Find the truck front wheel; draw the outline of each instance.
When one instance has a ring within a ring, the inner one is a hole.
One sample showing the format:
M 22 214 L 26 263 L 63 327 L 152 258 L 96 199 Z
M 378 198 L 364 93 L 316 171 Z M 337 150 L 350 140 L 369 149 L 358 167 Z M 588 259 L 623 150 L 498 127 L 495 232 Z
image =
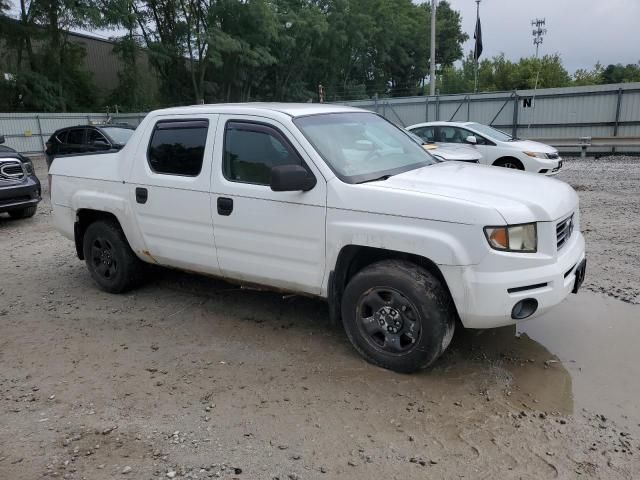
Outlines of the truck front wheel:
M 107 220 L 99 220 L 89 225 L 84 233 L 83 244 L 84 257 L 91 276 L 101 289 L 110 293 L 120 293 L 130 289 L 138 283 L 141 277 L 143 266 L 142 262 L 138 259 L 130 247 L 119 225 L 115 222 Z
M 409 373 L 431 365 L 447 348 L 453 335 L 456 315 L 452 299 L 437 277 L 425 269 L 410 262 L 399 260 L 385 260 L 373 264 L 359 271 L 348 283 L 342 298 L 342 316 L 346 334 L 357 351 L 368 361 L 384 368 L 404 373 Z

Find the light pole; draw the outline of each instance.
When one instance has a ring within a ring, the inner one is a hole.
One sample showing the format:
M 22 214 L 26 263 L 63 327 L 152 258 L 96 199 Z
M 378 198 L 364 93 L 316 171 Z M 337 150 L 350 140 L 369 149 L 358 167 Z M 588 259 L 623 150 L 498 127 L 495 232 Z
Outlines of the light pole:
M 430 95 L 433 96 L 435 95 L 436 82 L 436 60 L 435 56 L 436 48 L 436 0 L 432 0 L 431 9 L 431 32 L 430 55 Z

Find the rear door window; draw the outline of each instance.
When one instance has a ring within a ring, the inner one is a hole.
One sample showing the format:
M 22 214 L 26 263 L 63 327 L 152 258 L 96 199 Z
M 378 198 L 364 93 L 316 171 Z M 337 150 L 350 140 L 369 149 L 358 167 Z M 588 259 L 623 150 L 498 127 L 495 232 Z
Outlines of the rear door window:
M 193 119 L 193 120 L 165 120 L 157 122 L 151 137 L 147 155 L 150 168 L 157 173 L 169 175 L 190 176 L 195 177 L 201 173 L 208 129 L 208 120 Z
M 435 127 L 431 126 L 426 127 L 422 127 L 416 128 L 411 130 L 411 132 L 417 135 L 425 141 L 428 142 L 436 142 Z

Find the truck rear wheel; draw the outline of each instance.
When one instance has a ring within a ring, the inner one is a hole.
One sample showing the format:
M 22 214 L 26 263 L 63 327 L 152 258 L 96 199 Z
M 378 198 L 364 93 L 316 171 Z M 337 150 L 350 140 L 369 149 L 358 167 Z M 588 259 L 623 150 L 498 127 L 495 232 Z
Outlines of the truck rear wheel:
M 101 220 L 89 225 L 84 234 L 83 243 L 83 252 L 86 263 L 91 276 L 101 289 L 110 293 L 121 293 L 134 287 L 140 280 L 144 264 L 139 260 L 130 247 L 119 225 L 113 221 Z
M 409 373 L 430 366 L 447 348 L 453 336 L 456 314 L 452 299 L 439 280 L 427 270 L 407 261 L 397 260 L 385 260 L 373 264 L 358 272 L 349 282 L 344 293 L 342 303 L 342 316 L 346 334 L 357 351 L 370 363 L 398 372 Z

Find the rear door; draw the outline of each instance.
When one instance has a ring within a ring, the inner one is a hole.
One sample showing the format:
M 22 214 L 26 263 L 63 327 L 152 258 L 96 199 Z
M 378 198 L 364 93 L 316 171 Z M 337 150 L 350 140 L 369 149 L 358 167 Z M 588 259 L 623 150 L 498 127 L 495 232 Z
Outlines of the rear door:
M 324 272 L 325 248 L 326 182 L 311 160 L 285 126 L 273 120 L 261 117 L 221 115 L 215 148 L 211 201 L 217 251 L 222 273 L 228 277 L 245 281 L 315 294 L 320 294 Z M 271 167 L 290 164 L 303 165 L 317 178 L 316 186 L 308 192 L 273 192 L 269 186 Z
M 134 207 L 137 223 L 148 251 L 140 253 L 151 257 L 161 264 L 205 273 L 220 274 L 215 250 L 210 201 L 210 185 L 213 145 L 218 122 L 218 115 L 212 114 L 186 115 L 163 116 L 148 124 L 146 133 L 141 137 L 150 140 L 140 142 L 133 160 L 130 190 L 131 203 Z

